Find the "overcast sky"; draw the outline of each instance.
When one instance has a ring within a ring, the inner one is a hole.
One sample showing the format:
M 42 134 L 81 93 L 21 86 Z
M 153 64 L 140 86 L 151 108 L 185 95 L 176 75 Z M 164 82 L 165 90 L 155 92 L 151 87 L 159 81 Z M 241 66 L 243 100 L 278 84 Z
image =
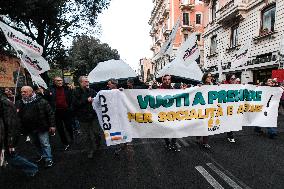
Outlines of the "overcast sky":
M 129 64 L 133 69 L 137 70 L 140 59 L 144 57 L 150 58 L 152 54 L 150 50 L 151 42 L 151 38 L 149 35 L 150 27 L 148 24 L 150 17 L 153 5 L 152 0 L 111 0 L 109 8 L 102 13 L 99 17 L 99 22 L 101 26 L 102 30 L 101 36 L 100 38 L 101 42 L 108 43 L 112 48 L 117 49 L 120 55 L 122 60 Z

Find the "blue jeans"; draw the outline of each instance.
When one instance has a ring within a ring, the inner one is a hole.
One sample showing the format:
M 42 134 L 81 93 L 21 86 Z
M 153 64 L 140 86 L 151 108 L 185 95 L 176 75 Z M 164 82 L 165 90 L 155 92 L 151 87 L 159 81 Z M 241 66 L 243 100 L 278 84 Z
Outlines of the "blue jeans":
M 7 155 L 7 160 L 10 165 L 17 169 L 19 169 L 24 172 L 27 176 L 31 176 L 37 173 L 38 171 L 38 166 L 35 164 L 29 161 L 21 156 L 17 155 L 18 154 L 14 154 L 12 155 Z
M 73 123 L 72 126 L 74 131 L 76 131 L 80 129 L 80 124 L 78 120 L 76 119 L 75 119 L 71 122 Z
M 267 128 L 268 135 L 272 136 L 270 135 L 275 135 L 277 132 L 276 128 L 274 127 L 267 127 Z M 256 127 L 254 128 L 255 132 L 261 132 L 261 127 Z
M 49 136 L 49 132 L 34 132 L 30 134 L 32 135 L 31 136 L 32 140 L 36 147 L 38 152 L 38 155 L 43 157 L 45 160 L 46 161 L 52 161 L 51 146 L 50 147 Z

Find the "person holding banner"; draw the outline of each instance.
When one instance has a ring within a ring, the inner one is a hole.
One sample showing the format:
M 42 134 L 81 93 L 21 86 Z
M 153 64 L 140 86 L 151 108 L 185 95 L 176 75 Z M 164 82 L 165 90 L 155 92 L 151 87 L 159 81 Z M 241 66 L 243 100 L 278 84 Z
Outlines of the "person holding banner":
M 202 136 L 204 137 L 198 136 L 196 138 L 199 144 L 201 144 L 205 149 L 209 149 L 212 147 L 208 144 L 209 142 L 209 137 L 207 136 Z M 202 81 L 203 85 L 213 85 L 213 78 L 211 73 L 205 73 L 202 78 Z
M 81 76 L 80 75 L 79 80 L 80 87 L 76 88 L 73 94 L 72 103 L 73 110 L 80 123 L 81 131 L 81 137 L 83 137 L 84 141 L 83 140 L 83 145 L 87 145 L 87 149 L 88 153 L 87 157 L 90 159 L 94 158 L 95 149 L 99 149 L 101 144 L 101 137 L 100 132 L 101 132 L 97 115 L 95 111 L 92 107 L 93 98 L 96 96 L 96 92 L 92 89 L 89 88 L 89 81 L 87 77 L 88 76 Z
M 235 75 L 233 74 L 227 74 L 226 76 L 226 80 L 222 83 L 225 84 L 239 84 Z M 235 141 L 234 136 L 232 130 L 231 132 L 227 132 L 227 138 L 230 143 L 235 143 Z
M 276 128 L 272 127 L 267 127 L 267 132 L 269 136 L 270 139 L 274 139 L 277 135 L 277 133 Z M 264 85 L 264 86 L 277 87 L 276 82 L 276 81 L 270 78 L 269 78 Z M 259 134 L 260 134 L 260 135 L 264 133 L 261 129 L 261 127 L 255 127 L 254 131 Z
M 179 146 L 177 144 L 177 139 L 175 138 L 170 139 L 168 138 L 163 139 L 165 140 L 166 146 L 165 146 L 167 150 L 171 151 L 172 150 L 178 152 L 180 152 L 181 151 Z M 167 74 L 162 77 L 162 86 L 161 84 L 160 89 L 173 89 L 173 87 L 171 85 L 171 76 Z
M 118 89 L 118 80 L 117 80 L 113 78 L 109 79 L 107 83 L 107 87 L 111 90 L 113 90 Z M 121 148 L 127 149 L 127 145 L 126 143 L 124 144 L 120 144 L 118 148 L 116 149 L 114 153 L 115 155 L 119 155 L 121 150 L 123 149 Z M 130 81 L 130 79 L 127 80 L 127 85 L 128 89 L 134 89 L 134 81 Z M 118 90 L 123 90 L 123 88 L 121 88 Z M 130 85 L 131 83 L 131 87 Z

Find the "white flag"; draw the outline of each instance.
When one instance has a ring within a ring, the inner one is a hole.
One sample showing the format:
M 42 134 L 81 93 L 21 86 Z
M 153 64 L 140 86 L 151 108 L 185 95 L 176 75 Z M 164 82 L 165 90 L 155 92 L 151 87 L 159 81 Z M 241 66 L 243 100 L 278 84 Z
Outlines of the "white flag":
M 173 28 L 169 36 L 168 40 L 164 42 L 160 50 L 152 59 L 152 61 L 154 61 L 158 59 L 166 54 L 170 54 L 172 51 L 173 44 L 175 39 L 176 34 L 180 25 L 180 18 L 179 18 Z
M 20 55 L 21 62 L 24 66 L 28 70 L 30 74 L 37 75 L 38 75 L 47 71 L 50 70 L 49 64 L 48 63 L 42 56 L 34 54 L 30 54 L 29 52 L 19 52 L 19 57 Z
M 48 88 L 44 80 L 38 75 L 33 75 L 31 74 L 32 81 L 37 85 L 42 87 L 46 89 Z
M 200 56 L 200 50 L 199 52 L 198 46 L 196 42 L 196 33 L 192 33 L 188 38 L 180 47 L 178 50 L 176 59 L 181 59 L 183 63 L 187 66 L 192 66 L 191 62 L 192 63 L 196 63 L 196 61 Z M 198 66 L 197 64 L 196 66 Z
M 5 36 L 10 45 L 17 51 L 17 50 L 26 51 L 30 51 L 33 53 L 35 53 L 41 55 L 43 51 L 43 48 L 37 42 L 33 41 L 30 37 L 26 36 L 20 32 L 12 28 L 4 23 L 0 21 L 0 27 L 4 33 Z
M 43 73 L 51 69 L 47 61 L 41 56 L 43 51 L 43 50 L 42 46 L 37 43 L 27 36 L 18 31 L 17 31 L 9 26 L 0 21 L 0 27 L 2 30 L 9 44 L 14 48 L 21 60 L 21 64 L 26 68 L 31 75 L 32 80 L 37 84 L 45 88 L 47 88 L 47 86 L 43 79 L 41 78 L 39 74 Z
M 248 51 L 250 47 L 250 45 L 251 44 L 247 43 L 245 44 L 237 51 L 235 55 L 235 59 L 233 60 L 231 64 L 231 68 L 235 68 L 245 65 L 246 61 L 247 63 L 248 57 Z
M 196 61 L 196 59 L 198 59 L 200 55 L 196 42 L 196 35 L 194 32 L 180 47 L 177 52 L 177 55 L 175 59 L 164 67 L 163 69 L 159 71 L 157 76 L 155 78 L 159 78 L 165 75 L 165 74 L 169 74 L 175 76 L 183 78 L 191 79 L 197 81 L 201 81 L 202 76 L 203 74 L 201 70 Z
M 28 71 L 32 74 L 38 75 L 47 71 L 50 70 L 50 67 L 46 60 L 41 56 L 43 51 L 43 48 L 38 43 L 34 41 L 30 38 L 26 36 L 0 21 L 0 27 L 2 30 L 9 44 L 14 48 L 18 55 L 23 61 L 20 63 L 25 64 L 24 67 L 26 67 Z

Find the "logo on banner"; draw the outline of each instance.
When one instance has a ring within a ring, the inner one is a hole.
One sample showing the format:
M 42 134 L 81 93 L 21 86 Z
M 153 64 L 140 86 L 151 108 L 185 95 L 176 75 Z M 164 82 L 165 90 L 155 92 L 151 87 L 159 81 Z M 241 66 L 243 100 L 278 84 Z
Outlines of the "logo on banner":
M 122 133 L 123 132 L 115 132 L 111 133 L 105 132 L 105 138 L 110 138 L 112 142 L 113 141 L 117 141 L 121 140 L 125 139 L 123 140 L 127 139 L 127 136 L 123 136 Z
M 24 57 L 22 57 L 25 62 L 35 69 L 39 71 L 43 70 L 42 69 L 39 65 L 39 63 L 36 59 L 32 60 L 29 56 L 25 55 L 22 56 Z
M 208 131 L 215 131 L 219 129 L 220 127 L 220 122 L 221 124 L 220 119 L 217 118 L 215 121 L 213 118 L 210 118 L 208 121 Z
M 183 58 L 184 61 L 198 50 L 196 42 L 195 45 L 193 47 L 189 48 L 186 50 L 184 55 Z
M 16 35 L 11 31 L 12 32 L 8 32 L 7 35 L 11 40 L 28 48 L 30 48 L 39 53 L 40 53 L 41 50 L 39 49 L 41 49 L 39 45 L 38 47 L 35 43 L 34 45 L 34 42 L 28 39 L 23 39 Z
M 111 121 L 110 123 L 111 119 L 110 116 L 106 113 L 108 113 L 108 108 L 106 100 L 106 97 L 103 95 L 99 95 L 99 99 L 101 104 L 102 112 L 102 113 L 103 129 L 106 130 L 111 130 Z

